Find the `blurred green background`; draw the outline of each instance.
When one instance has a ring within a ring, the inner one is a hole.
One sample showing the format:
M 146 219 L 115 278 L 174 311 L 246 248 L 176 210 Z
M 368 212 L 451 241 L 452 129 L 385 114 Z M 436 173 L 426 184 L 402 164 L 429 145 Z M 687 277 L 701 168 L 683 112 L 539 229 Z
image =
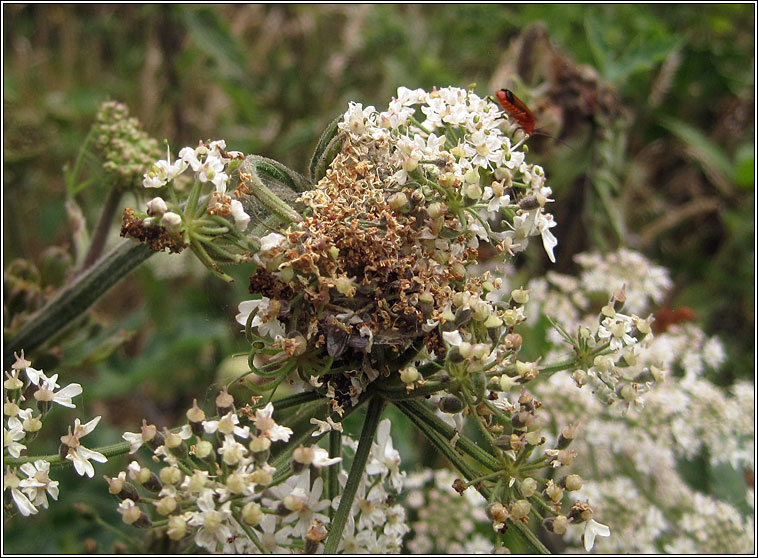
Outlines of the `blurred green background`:
M 672 271 L 675 287 L 665 307 L 693 309 L 696 322 L 726 343 L 730 360 L 715 381 L 723 385 L 754 375 L 754 297 L 755 5 L 735 5 L 189 5 L 4 5 L 4 84 L 3 260 L 6 277 L 4 327 L 39 306 L 61 280 L 60 265 L 73 245 L 62 168 L 73 163 L 102 101 L 123 101 L 154 138 L 169 140 L 173 153 L 202 139 L 225 139 L 230 149 L 272 157 L 302 172 L 325 125 L 354 101 L 384 109 L 398 87 L 471 86 L 483 97 L 504 86 L 512 89 L 533 108 L 539 126 L 571 147 L 539 135 L 530 140 L 530 160 L 543 165 L 554 192 L 558 263 L 552 266 L 536 248 L 517 262 L 524 277 L 552 269 L 571 273 L 575 252 L 633 247 Z M 106 418 L 91 442 L 111 443 L 123 430 L 136 431 L 143 417 L 161 426 L 174 424 L 193 400 L 216 396 L 209 388 L 226 356 L 243 349 L 233 318 L 247 291 L 245 266 L 230 271 L 238 280 L 227 286 L 187 260 L 158 254 L 98 303 L 86 323 L 67 340 L 31 356 L 34 366 L 84 384 L 84 421 L 99 413 Z M 111 552 L 113 537 L 61 504 L 35 518 L 6 522 L 5 541 L 8 552 L 82 552 L 89 536 L 94 550 Z M 62 498 L 71 490 L 117 525 L 114 502 L 79 479 L 62 481 Z M 108 186 L 95 181 L 75 198 L 93 228 Z M 398 440 L 404 455 L 413 457 L 413 440 Z M 55 452 L 59 433 L 51 432 L 47 452 Z M 115 476 L 119 464 L 97 468 Z M 45 538 L 28 534 L 50 527 Z M 60 411 L 61 425 L 74 415 Z

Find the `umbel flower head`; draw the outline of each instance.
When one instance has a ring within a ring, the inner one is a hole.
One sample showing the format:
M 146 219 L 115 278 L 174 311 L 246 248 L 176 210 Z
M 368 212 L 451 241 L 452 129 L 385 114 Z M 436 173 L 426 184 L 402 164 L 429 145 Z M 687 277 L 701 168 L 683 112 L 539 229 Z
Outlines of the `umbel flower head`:
M 253 338 L 265 340 L 266 349 L 254 353 L 251 363 L 257 368 L 293 370 L 287 364 L 295 360 L 302 377 L 317 386 L 317 375 L 342 364 L 355 372 L 355 363 L 363 363 L 346 385 L 333 386 L 354 401 L 368 382 L 406 365 L 425 349 L 424 355 L 442 359 L 452 348 L 442 332 L 455 341 L 455 351 L 474 352 L 474 360 L 490 358 L 504 323 L 499 309 L 486 300 L 486 294 L 497 286 L 488 275 L 474 276 L 468 270 L 478 262 L 480 244 L 490 244 L 504 260 L 526 249 L 530 237 L 540 236 L 551 261 L 557 241 L 549 230 L 556 224 L 545 208 L 551 194 L 541 167 L 525 163 L 525 155 L 504 131 L 507 122 L 495 104 L 463 89 L 451 87 L 430 92 L 401 88 L 384 113 L 352 102 L 337 128 L 341 148 L 318 184 L 300 197 L 304 218 L 284 231 L 265 236 L 255 257 L 259 268 L 251 278 L 250 291 L 263 296 L 257 304 L 242 303 L 237 319 Z M 410 389 L 424 381 L 422 376 L 407 368 L 403 377 Z

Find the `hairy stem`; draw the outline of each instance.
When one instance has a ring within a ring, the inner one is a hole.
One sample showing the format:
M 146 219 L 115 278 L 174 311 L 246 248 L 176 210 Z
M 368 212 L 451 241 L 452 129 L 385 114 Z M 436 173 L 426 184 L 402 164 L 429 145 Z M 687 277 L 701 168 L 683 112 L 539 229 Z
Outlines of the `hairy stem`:
M 23 349 L 28 355 L 48 341 L 52 339 L 77 318 L 81 316 L 102 296 L 131 271 L 154 253 L 145 244 L 138 244 L 128 241 L 119 245 L 63 288 L 42 308 L 29 318 L 14 337 L 5 344 L 3 356 L 4 369 L 9 369 L 14 360 L 14 352 L 19 352 Z

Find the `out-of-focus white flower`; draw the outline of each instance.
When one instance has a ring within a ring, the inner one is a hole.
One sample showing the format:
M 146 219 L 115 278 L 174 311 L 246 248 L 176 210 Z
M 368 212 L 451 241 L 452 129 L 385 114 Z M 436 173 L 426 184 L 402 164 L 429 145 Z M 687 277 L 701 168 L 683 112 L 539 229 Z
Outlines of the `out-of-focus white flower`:
M 403 481 L 406 473 L 399 470 L 399 465 L 401 460 L 399 452 L 393 448 L 393 444 L 390 435 L 391 421 L 388 419 L 383 419 L 380 423 L 377 429 L 376 440 L 372 446 L 370 458 L 366 466 L 366 471 L 368 475 L 379 475 L 383 478 L 389 477 L 390 484 L 394 490 L 399 492 L 402 487 Z

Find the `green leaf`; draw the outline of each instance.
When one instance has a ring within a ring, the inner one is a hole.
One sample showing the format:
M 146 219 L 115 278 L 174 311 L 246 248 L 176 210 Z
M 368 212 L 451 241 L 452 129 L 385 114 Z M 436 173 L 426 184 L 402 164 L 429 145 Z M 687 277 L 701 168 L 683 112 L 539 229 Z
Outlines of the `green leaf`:
M 735 170 L 726 153 L 698 129 L 682 121 L 669 117 L 663 116 L 660 120 L 661 125 L 667 129 L 683 142 L 688 151 L 692 156 L 702 167 L 704 171 L 718 188 L 729 189 L 735 176 Z
M 190 35 L 199 48 L 218 63 L 223 73 L 230 77 L 242 81 L 246 81 L 245 60 L 242 51 L 237 42 L 226 27 L 219 21 L 217 11 L 206 8 L 195 10 L 185 9 L 182 13 Z
M 747 190 L 753 190 L 755 183 L 755 148 L 754 144 L 743 144 L 738 147 L 735 159 L 734 181 L 738 187 Z

